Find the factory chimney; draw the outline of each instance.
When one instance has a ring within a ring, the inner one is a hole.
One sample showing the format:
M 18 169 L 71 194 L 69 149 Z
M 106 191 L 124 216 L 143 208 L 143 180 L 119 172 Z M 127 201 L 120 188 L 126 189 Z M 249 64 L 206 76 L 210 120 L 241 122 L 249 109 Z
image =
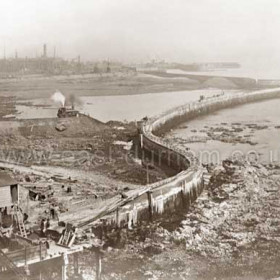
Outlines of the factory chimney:
M 47 46 L 45 43 L 43 46 L 43 57 L 47 57 Z

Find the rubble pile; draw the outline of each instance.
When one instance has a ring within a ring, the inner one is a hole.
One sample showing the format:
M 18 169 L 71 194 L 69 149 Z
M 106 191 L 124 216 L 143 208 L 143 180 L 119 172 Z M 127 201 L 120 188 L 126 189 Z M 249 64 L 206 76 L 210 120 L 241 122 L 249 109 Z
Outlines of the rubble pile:
M 226 143 L 239 143 L 252 145 L 256 145 L 258 143 L 251 140 L 250 141 L 251 134 L 244 134 L 245 131 L 246 133 L 246 127 L 243 128 L 239 126 L 232 126 L 231 128 L 221 127 L 211 127 L 207 133 L 207 135 L 210 139 L 223 142 Z M 260 129 L 257 125 L 255 126 L 249 127 L 247 127 L 253 129 L 251 130 L 256 130 Z
M 175 142 L 175 146 L 179 146 L 178 147 L 194 143 L 206 143 L 211 140 L 217 141 L 234 145 L 239 144 L 246 144 L 252 146 L 259 144 L 256 140 L 258 139 L 257 132 L 261 130 L 272 130 L 279 128 L 278 126 L 274 126 L 271 124 L 267 125 L 263 125 L 252 123 L 229 123 L 221 122 L 223 123 L 216 124 L 212 126 L 204 126 L 196 127 L 196 129 L 191 129 L 187 126 L 182 126 L 167 135 L 164 135 L 166 140 L 172 143 Z M 184 129 L 183 133 L 178 131 Z
M 229 198 L 230 193 L 239 188 L 244 187 L 244 175 L 241 168 L 244 164 L 240 162 L 235 162 L 235 164 L 230 160 L 226 160 L 222 162 L 222 167 L 215 168 L 212 173 L 208 187 L 208 193 L 211 197 L 213 201 L 217 202 L 221 202 Z M 223 185 L 227 184 L 226 189 Z
M 256 271 L 264 277 L 259 279 L 268 279 L 279 277 L 280 241 L 280 203 L 279 199 L 280 185 L 280 171 L 276 165 L 268 167 L 258 164 L 251 164 L 243 160 L 235 160 L 231 159 L 223 162 L 222 166 L 213 168 L 209 188 L 196 200 L 175 231 L 167 231 L 162 222 L 155 222 L 149 226 L 142 224 L 137 230 L 129 231 L 123 237 L 124 250 L 110 251 L 111 256 L 107 261 L 111 265 L 121 253 L 127 263 L 132 263 L 137 260 L 142 264 L 137 267 L 130 267 L 126 272 L 127 278 L 117 278 L 122 274 L 114 273 L 114 279 L 124 279 L 140 274 L 146 279 L 167 279 L 171 277 L 175 279 L 184 275 L 184 279 L 205 279 L 205 275 L 209 275 L 209 279 L 223 279 L 230 271 L 234 275 L 255 275 Z
M 268 253 L 271 246 L 275 246 L 280 249 L 280 229 L 279 231 L 280 220 L 279 183 L 280 177 L 278 172 L 277 178 L 272 179 L 268 177 L 269 173 L 267 169 L 261 165 L 251 165 L 245 162 L 239 162 L 225 161 L 223 164 L 223 169 L 213 173 L 210 183 L 208 195 L 200 197 L 183 222 L 178 230 L 172 233 L 173 237 L 186 243 L 186 248 L 189 252 L 193 252 L 209 258 L 217 259 L 230 262 L 234 259 L 239 258 L 240 263 L 254 254 L 254 262 L 256 263 L 263 258 L 263 254 Z
M 137 159 L 142 156 L 140 149 L 137 145 L 137 128 L 134 122 L 126 123 L 111 121 L 105 124 L 85 116 L 77 118 L 53 119 L 25 120 L 9 122 L 2 122 L 0 129 L 0 160 L 5 162 L 14 163 L 27 166 L 33 165 L 56 166 L 91 171 L 97 171 L 118 180 L 138 184 L 146 184 L 146 169 Z M 151 170 L 149 177 L 150 182 L 155 182 L 167 177 L 161 169 Z

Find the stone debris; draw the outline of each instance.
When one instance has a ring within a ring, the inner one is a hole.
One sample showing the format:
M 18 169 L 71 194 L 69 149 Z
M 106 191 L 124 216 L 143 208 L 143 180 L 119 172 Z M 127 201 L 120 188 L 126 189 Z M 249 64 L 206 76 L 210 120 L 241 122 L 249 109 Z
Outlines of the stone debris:
M 223 164 L 224 170 L 214 171 L 211 180 L 207 196 L 198 198 L 196 205 L 187 215 L 180 228 L 171 234 L 174 238 L 185 242 L 187 251 L 198 253 L 204 256 L 231 260 L 233 256 L 254 247 L 259 240 L 277 243 L 280 249 L 279 227 L 280 223 L 279 209 L 280 205 L 278 197 L 279 193 L 279 177 L 278 181 L 266 179 L 267 171 L 264 167 L 260 165 L 254 167 L 248 163 L 240 162 L 225 161 Z M 270 188 L 273 188 L 274 197 L 270 197 Z M 261 257 L 261 251 L 254 252 L 260 254 L 255 261 Z M 273 203 L 267 201 L 268 197 Z
M 280 243 L 280 203 L 279 199 L 280 173 L 278 169 L 269 168 L 259 164 L 252 164 L 242 159 L 228 159 L 222 163 L 222 166 L 211 167 L 211 179 L 207 190 L 200 196 L 187 214 L 181 218 L 181 223 L 172 230 L 168 230 L 163 227 L 167 224 L 159 221 L 148 225 L 143 223 L 137 230 L 128 230 L 122 233 L 122 242 L 124 249 L 117 252 L 118 257 L 123 251 L 130 256 L 126 260 L 142 257 L 151 259 L 149 264 L 145 263 L 142 267 L 128 269 L 133 276 L 142 273 L 145 279 L 166 279 L 171 277 L 179 279 L 180 275 L 185 275 L 183 279 L 203 279 L 204 274 L 212 271 L 211 264 L 213 264 L 213 275 L 217 276 L 216 266 L 227 271 L 234 267 L 238 269 L 240 275 L 244 272 L 254 274 L 259 262 L 266 263 L 267 268 L 262 270 L 262 274 L 271 276 L 259 279 L 272 279 L 280 274 L 275 270 L 271 271 L 270 267 L 275 267 L 274 260 L 279 259 Z M 199 259 L 203 259 L 211 266 L 207 268 L 195 268 Z M 186 261 L 194 265 L 188 271 L 185 265 Z M 115 274 L 115 279 L 131 279 L 129 278 L 121 278 L 120 274 Z M 184 258 L 184 265 L 180 266 L 178 262 Z M 201 277 L 195 278 L 196 273 L 201 273 Z M 177 268 L 176 272 L 171 269 L 172 265 Z M 165 265 L 165 258 L 169 261 Z M 274 174 L 273 179 L 270 174 Z
M 67 128 L 67 126 L 66 125 L 62 123 L 59 123 L 55 126 L 56 130 L 57 130 L 61 132 L 66 130 Z

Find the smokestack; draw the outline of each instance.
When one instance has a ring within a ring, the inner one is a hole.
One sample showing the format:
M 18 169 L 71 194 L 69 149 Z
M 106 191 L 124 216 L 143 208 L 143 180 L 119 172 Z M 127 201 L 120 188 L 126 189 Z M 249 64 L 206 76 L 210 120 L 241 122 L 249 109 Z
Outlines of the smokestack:
M 43 57 L 47 57 L 47 46 L 45 43 L 43 46 Z

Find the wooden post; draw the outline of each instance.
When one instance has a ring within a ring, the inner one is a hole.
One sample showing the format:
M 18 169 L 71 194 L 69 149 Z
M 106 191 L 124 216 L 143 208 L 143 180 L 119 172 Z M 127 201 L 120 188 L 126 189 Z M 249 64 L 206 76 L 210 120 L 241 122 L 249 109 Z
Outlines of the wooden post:
M 200 179 L 197 184 L 197 188 L 198 192 L 197 190 L 198 196 L 201 194 L 201 185 L 202 187 Z
M 193 188 L 194 190 L 193 185 L 190 190 L 191 202 L 193 203 L 195 200 L 194 195 L 194 191 Z
M 96 280 L 101 280 L 102 266 L 102 260 L 101 255 L 100 248 L 96 248 L 96 254 L 95 252 L 96 258 Z
M 101 218 L 100 221 L 102 222 L 101 226 L 100 235 L 100 240 L 102 241 L 106 240 L 107 236 L 107 228 L 106 219 Z
M 188 210 L 190 207 L 192 202 L 191 193 L 191 188 L 188 193 Z
M 40 261 L 42 261 L 42 244 L 41 241 L 39 247 L 40 245 Z
M 185 210 L 186 207 L 186 203 L 187 205 L 184 191 L 182 188 L 181 192 L 182 206 Z
M 27 264 L 27 247 L 25 245 L 25 267 Z
M 203 177 L 201 181 L 200 179 L 199 186 L 199 195 L 203 192 L 204 188 L 204 182 Z
M 204 191 L 205 187 L 204 178 L 202 177 L 201 181 L 200 185 L 201 183 L 201 193 Z
M 102 222 L 100 236 L 100 240 L 103 241 L 104 235 L 104 221 L 105 220 L 101 219 Z
M 147 162 L 146 165 L 147 163 L 146 168 L 146 177 L 147 175 L 146 182 L 147 186 L 149 183 L 149 167 Z
M 29 194 L 27 197 L 27 214 L 30 215 L 30 203 Z
M 39 280 L 42 280 L 42 264 L 40 261 L 39 267 Z M 42 260 L 42 244 L 40 241 L 40 260 L 41 262 Z
M 155 164 L 155 153 L 153 149 L 151 152 L 151 165 L 154 166 Z
M 149 191 L 147 192 L 148 200 L 149 216 L 150 221 L 152 221 L 153 217 L 153 202 L 152 191 Z
M 120 222 L 121 224 L 120 217 L 120 207 L 117 207 L 116 212 L 116 223 L 117 239 L 117 243 L 118 245 L 121 239 L 121 226 Z
M 67 280 L 67 271 L 68 261 L 68 257 L 67 253 L 64 253 L 62 256 L 62 280 Z
M 197 194 L 197 187 L 196 185 L 193 189 L 194 197 L 194 202 L 196 200 L 198 195 Z
M 140 137 L 140 147 L 143 148 L 143 134 L 141 132 Z
M 74 274 L 75 276 L 79 274 L 79 266 L 78 253 L 75 253 L 74 256 Z
M 116 212 L 116 228 L 119 228 L 120 225 L 118 224 L 120 223 L 119 218 L 119 207 L 117 207 Z

